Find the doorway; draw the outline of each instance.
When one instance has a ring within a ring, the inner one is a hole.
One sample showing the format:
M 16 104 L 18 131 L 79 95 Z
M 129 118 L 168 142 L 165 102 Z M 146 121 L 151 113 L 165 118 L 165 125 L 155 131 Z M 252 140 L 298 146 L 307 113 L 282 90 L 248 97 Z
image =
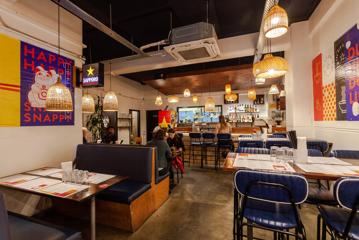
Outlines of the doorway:
M 140 110 L 136 110 L 130 109 L 129 112 L 131 116 L 131 123 L 130 136 L 136 137 L 140 137 L 141 135 L 141 129 Z
M 146 111 L 146 128 L 147 142 L 152 140 L 152 134 L 153 130 L 157 125 L 158 127 L 158 110 L 148 110 L 150 111 Z

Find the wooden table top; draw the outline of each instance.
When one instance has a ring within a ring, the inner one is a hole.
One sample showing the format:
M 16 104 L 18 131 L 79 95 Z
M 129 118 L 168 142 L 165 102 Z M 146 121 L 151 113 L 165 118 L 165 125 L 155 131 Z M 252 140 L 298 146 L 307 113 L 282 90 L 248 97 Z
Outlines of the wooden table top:
M 296 173 L 300 174 L 307 178 L 308 179 L 312 179 L 325 180 L 334 181 L 338 179 L 338 178 L 352 176 L 354 175 L 341 175 L 327 174 L 320 173 L 306 172 L 304 171 L 296 165 L 294 163 L 294 166 L 292 166 Z M 234 172 L 238 170 L 240 169 L 233 166 L 236 157 L 236 153 L 229 153 L 222 167 L 223 170 L 229 172 Z M 339 159 L 349 163 L 350 163 L 354 165 L 359 165 L 359 161 L 354 159 Z M 355 175 L 355 176 L 359 176 L 357 175 Z
M 64 197 L 58 196 L 48 193 L 40 191 L 28 189 L 20 188 L 15 185 L 1 184 L 0 183 L 0 187 L 10 189 L 21 191 L 27 193 L 34 194 L 46 197 L 55 198 L 65 199 L 73 201 L 80 202 L 87 200 L 92 197 L 111 186 L 120 182 L 128 178 L 124 176 L 115 176 L 111 178 L 98 184 L 91 184 L 93 183 L 87 184 L 89 188 L 71 195 Z M 39 177 L 51 179 L 55 179 L 55 178 L 48 176 L 37 176 Z M 27 175 L 31 175 L 33 174 L 25 173 L 18 173 L 21 174 Z M 18 174 L 13 174 L 16 175 Z

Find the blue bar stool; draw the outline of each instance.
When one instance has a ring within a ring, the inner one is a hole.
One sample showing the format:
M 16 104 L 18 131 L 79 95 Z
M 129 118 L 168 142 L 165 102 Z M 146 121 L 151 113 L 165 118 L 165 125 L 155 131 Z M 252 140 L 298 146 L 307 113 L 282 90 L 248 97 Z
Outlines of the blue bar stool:
M 215 169 L 217 169 L 217 165 L 219 169 L 220 168 L 222 152 L 221 150 L 227 151 L 225 150 L 234 151 L 234 147 L 233 142 L 231 136 L 231 134 L 227 133 L 218 133 L 217 136 L 217 157 L 215 165 Z
M 201 133 L 197 133 L 191 132 L 190 134 L 189 132 L 190 141 L 189 158 L 189 165 L 190 167 L 191 157 L 192 156 L 193 163 L 194 162 L 195 156 L 195 147 L 200 148 L 201 152 L 201 162 L 202 160 L 202 135 Z
M 216 138 L 216 134 L 212 133 L 202 133 L 202 145 L 201 164 L 201 168 L 203 168 L 203 160 L 205 160 L 206 165 L 207 163 L 207 151 L 209 148 L 213 148 L 215 155 L 214 154 L 215 159 L 215 163 L 216 165 L 217 153 L 217 144 L 215 138 Z

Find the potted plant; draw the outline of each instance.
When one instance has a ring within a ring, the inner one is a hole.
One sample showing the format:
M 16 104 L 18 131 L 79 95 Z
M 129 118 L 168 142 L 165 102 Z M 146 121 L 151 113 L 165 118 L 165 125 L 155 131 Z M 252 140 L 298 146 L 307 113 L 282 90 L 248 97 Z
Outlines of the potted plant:
M 97 142 L 99 139 L 100 141 L 103 134 L 104 127 L 103 116 L 103 109 L 101 101 L 99 96 L 97 96 L 97 101 L 95 104 L 95 112 L 87 117 L 86 126 L 87 128 L 92 134 L 94 142 Z

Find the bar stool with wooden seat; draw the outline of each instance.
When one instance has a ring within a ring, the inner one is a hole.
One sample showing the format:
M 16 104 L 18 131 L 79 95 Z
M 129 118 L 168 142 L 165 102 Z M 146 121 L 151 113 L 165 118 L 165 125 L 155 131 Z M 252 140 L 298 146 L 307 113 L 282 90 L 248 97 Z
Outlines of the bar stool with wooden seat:
M 191 157 L 192 156 L 193 163 L 195 160 L 195 151 L 196 147 L 199 148 L 200 148 L 201 154 L 201 159 L 202 157 L 202 134 L 200 133 L 190 132 L 192 133 L 189 133 L 190 140 L 189 149 L 189 165 L 190 167 Z
M 203 168 L 203 160 L 205 160 L 206 165 L 208 162 L 208 158 L 207 160 L 208 154 L 207 150 L 213 148 L 215 163 L 216 165 L 217 157 L 217 144 L 215 138 L 216 140 L 216 134 L 212 133 L 202 133 L 202 142 L 201 147 L 202 145 L 201 158 L 201 168 Z

